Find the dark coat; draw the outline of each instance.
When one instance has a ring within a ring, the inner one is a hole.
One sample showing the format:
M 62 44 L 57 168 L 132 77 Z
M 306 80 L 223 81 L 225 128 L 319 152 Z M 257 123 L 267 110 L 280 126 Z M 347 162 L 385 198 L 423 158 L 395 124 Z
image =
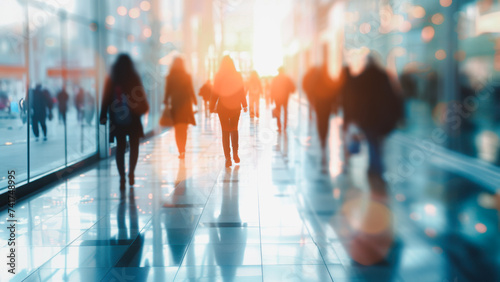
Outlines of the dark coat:
M 190 75 L 183 71 L 177 70 L 172 72 L 167 76 L 166 81 L 165 97 L 164 102 L 171 110 L 173 120 L 175 124 L 180 123 L 184 123 L 196 125 L 192 104 L 197 105 L 197 102 Z
M 117 136 L 125 136 L 127 135 L 131 137 L 140 138 L 145 136 L 143 126 L 139 115 L 135 114 L 131 111 L 125 112 L 117 112 L 115 105 L 116 105 L 116 93 L 122 92 L 131 100 L 133 100 L 131 91 L 122 90 L 121 86 L 114 83 L 111 78 L 107 78 L 105 84 L 101 109 L 100 118 L 101 124 L 104 124 L 107 120 L 108 113 L 110 118 L 109 129 L 109 142 L 114 142 L 114 138 Z M 129 125 L 125 126 L 121 125 L 116 119 L 116 115 L 121 115 L 128 116 L 131 121 Z M 142 89 L 142 84 L 137 76 L 135 84 Z M 147 103 L 147 101 L 142 101 L 143 103 Z
M 366 133 L 382 136 L 386 135 L 396 127 L 396 124 L 402 115 L 402 106 L 400 98 L 394 90 L 387 73 L 382 69 L 374 65 L 368 65 L 366 69 L 357 77 L 352 77 L 346 85 L 346 89 L 343 98 L 343 102 L 345 123 L 354 122 Z
M 53 102 L 50 94 L 47 89 L 42 89 L 41 86 L 38 86 L 30 92 L 31 95 L 30 100 L 30 105 L 32 109 L 32 113 L 33 117 L 39 120 L 45 120 L 50 113 L 53 107 Z

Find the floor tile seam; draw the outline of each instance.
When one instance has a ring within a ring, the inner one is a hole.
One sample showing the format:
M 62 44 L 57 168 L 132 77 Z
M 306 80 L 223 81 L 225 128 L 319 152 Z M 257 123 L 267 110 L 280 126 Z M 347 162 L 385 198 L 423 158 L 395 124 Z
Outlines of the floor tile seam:
M 310 229 L 308 225 L 304 224 L 308 233 L 317 249 L 321 257 L 323 264 L 326 268 L 329 274 L 332 281 L 334 281 L 333 278 L 332 274 L 328 268 L 326 264 L 325 258 L 323 253 L 316 240 L 312 234 Z M 302 184 L 296 182 L 294 178 L 294 183 L 293 188 L 295 193 L 292 194 L 292 197 L 295 203 L 295 206 L 298 212 L 303 223 L 305 223 L 304 217 L 304 213 L 299 209 L 298 210 L 298 206 L 300 203 L 298 200 L 299 189 L 297 188 Z M 310 207 L 310 203 L 308 203 L 306 208 L 304 209 L 314 214 L 314 218 L 317 223 L 318 221 L 316 214 L 312 211 Z M 291 174 L 291 173 L 288 167 L 287 168 L 287 174 Z M 280 151 L 281 157 L 284 158 L 284 154 Z M 308 198 L 304 198 L 305 201 L 309 202 Z M 322 232 L 324 232 L 323 227 L 322 228 Z
M 21 281 L 25 281 L 30 277 L 42 269 L 44 265 L 45 265 L 54 258 L 67 248 L 74 242 L 89 230 L 95 226 L 99 220 L 95 223 L 84 232 L 77 237 L 69 243 L 59 251 L 42 264 L 33 271 L 25 278 Z

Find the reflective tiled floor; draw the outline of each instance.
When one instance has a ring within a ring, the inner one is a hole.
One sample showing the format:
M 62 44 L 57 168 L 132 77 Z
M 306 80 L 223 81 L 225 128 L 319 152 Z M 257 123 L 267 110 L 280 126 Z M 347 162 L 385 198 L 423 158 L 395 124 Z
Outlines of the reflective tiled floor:
M 136 175 L 136 185 L 121 192 L 114 160 L 105 160 L 82 174 L 63 181 L 18 203 L 17 258 L 17 275 L 11 276 L 2 265 L 1 281 L 128 281 L 442 281 L 494 281 L 500 279 L 499 198 L 492 187 L 474 181 L 430 157 L 397 181 L 390 177 L 403 166 L 400 158 L 412 152 L 412 147 L 396 138 L 389 139 L 386 150 L 387 173 L 383 178 L 367 177 L 365 148 L 359 156 L 353 156 L 346 172 L 342 172 L 341 142 L 338 136 L 339 118 L 333 118 L 330 139 L 329 164 L 326 170 L 321 168 L 314 128 L 300 104 L 291 102 L 290 127 L 287 134 L 278 136 L 268 110 L 263 109 L 261 120 L 250 120 L 247 114 L 242 117 L 240 135 L 242 164 L 229 169 L 224 168 L 218 119 L 199 117 L 199 125 L 190 129 L 186 160 L 178 160 L 172 131 L 144 142 Z M 0 243 L 6 251 L 7 230 L 3 227 L 0 231 Z

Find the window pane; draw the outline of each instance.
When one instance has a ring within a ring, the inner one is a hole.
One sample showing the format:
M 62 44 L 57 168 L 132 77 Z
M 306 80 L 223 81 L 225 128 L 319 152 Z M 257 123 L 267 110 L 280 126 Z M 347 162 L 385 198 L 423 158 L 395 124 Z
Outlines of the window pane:
M 97 133 L 96 124 L 97 120 L 95 80 L 96 75 L 95 62 L 95 33 L 86 25 L 72 21 L 67 21 L 68 60 L 67 64 L 68 72 L 66 92 L 69 94 L 69 99 L 67 117 L 67 146 L 68 162 L 76 161 L 96 153 L 97 149 Z
M 26 114 L 22 109 L 24 97 L 25 99 L 27 74 L 24 49 L 24 44 L 26 36 L 24 30 L 25 20 L 25 9 L 15 0 L 2 0 L 0 3 L 0 161 L 0 191 L 7 187 L 7 171 L 14 170 L 16 175 L 16 184 L 27 179 L 27 133 Z
M 57 116 L 56 93 L 61 89 L 63 82 L 62 78 L 56 74 L 62 69 L 61 29 L 59 18 L 54 14 L 49 11 L 40 9 L 33 7 L 29 7 L 28 11 L 30 19 L 38 19 L 29 22 L 30 34 L 30 77 L 31 81 L 30 86 L 31 125 L 30 138 L 30 177 L 35 177 L 51 170 L 65 165 L 65 130 L 64 123 Z

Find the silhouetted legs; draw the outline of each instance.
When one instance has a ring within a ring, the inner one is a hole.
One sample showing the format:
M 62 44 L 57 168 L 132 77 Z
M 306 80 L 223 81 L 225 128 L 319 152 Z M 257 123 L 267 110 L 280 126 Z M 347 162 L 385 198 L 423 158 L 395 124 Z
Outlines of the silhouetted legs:
M 329 123 L 330 113 L 329 108 L 323 107 L 318 106 L 316 110 L 317 124 L 317 128 L 322 150 L 326 149 L 327 138 L 329 127 Z
M 238 125 L 240 114 L 239 110 L 237 113 L 229 113 L 219 112 L 219 118 L 221 123 L 222 131 L 222 140 L 225 158 L 226 160 L 226 167 L 232 166 L 231 157 L 231 146 L 230 142 L 232 143 L 233 157 L 236 163 L 239 163 L 240 160 L 238 154 L 238 144 L 239 140 L 238 131 Z
M 251 118 L 255 117 L 259 117 L 260 95 L 251 95 L 253 94 L 249 95 L 249 104 L 250 116 Z
M 286 131 L 287 127 L 287 122 L 288 110 L 287 103 L 283 103 L 285 104 L 276 104 L 276 116 L 277 120 L 278 132 L 285 131 Z M 282 114 L 281 116 L 282 109 L 283 107 L 283 123 L 284 127 L 282 127 L 282 121 L 281 123 Z
M 382 152 L 382 145 L 383 137 L 376 134 L 370 133 L 365 132 L 368 144 L 369 156 L 369 165 L 368 172 L 372 174 L 380 175 L 383 173 Z
M 46 122 L 45 118 L 40 118 L 34 115 L 32 119 L 32 126 L 33 132 L 35 136 L 37 139 L 38 141 L 39 135 L 39 123 L 42 130 L 45 140 L 47 136 L 47 129 Z
M 175 129 L 175 134 L 176 142 L 178 149 L 180 155 L 179 158 L 184 158 L 185 150 L 187 139 L 187 134 L 188 124 L 186 123 L 178 123 L 174 125 Z
M 117 141 L 116 156 L 116 161 L 118 170 L 120 177 L 120 181 L 123 182 L 125 181 L 125 160 L 124 162 L 127 141 L 126 140 L 126 135 L 115 136 Z M 137 164 L 139 152 L 139 138 L 129 136 L 130 153 L 129 158 L 129 181 L 130 185 L 134 185 L 134 172 Z

